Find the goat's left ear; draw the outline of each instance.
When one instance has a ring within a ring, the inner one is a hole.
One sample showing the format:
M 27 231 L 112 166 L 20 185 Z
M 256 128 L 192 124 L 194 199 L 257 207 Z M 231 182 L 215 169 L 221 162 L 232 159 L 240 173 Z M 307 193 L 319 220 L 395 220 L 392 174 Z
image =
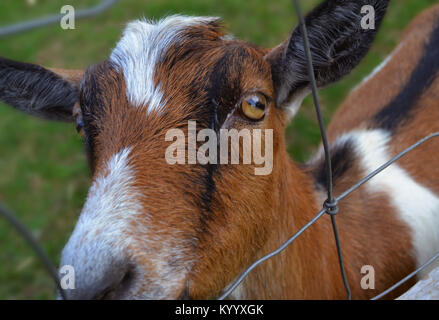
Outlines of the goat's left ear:
M 316 8 L 305 18 L 309 39 L 317 85 L 320 87 L 328 85 L 339 80 L 350 72 L 362 59 L 366 54 L 371 46 L 388 6 L 389 0 L 326 0 Z M 294 31 L 289 40 L 269 52 L 266 57 L 272 68 L 272 74 L 277 96 L 277 105 L 283 107 L 293 102 L 305 92 L 309 92 L 310 82 L 308 74 L 302 33 L 299 25 Z M 370 21 L 370 17 L 374 17 L 376 21 Z M 375 29 L 366 28 L 371 26 Z
M 4 102 L 25 113 L 50 120 L 71 122 L 74 121 L 73 110 L 74 105 L 79 101 L 79 86 L 83 76 L 83 71 L 75 71 L 56 69 L 47 69 L 37 65 L 13 61 L 0 57 L 0 101 Z

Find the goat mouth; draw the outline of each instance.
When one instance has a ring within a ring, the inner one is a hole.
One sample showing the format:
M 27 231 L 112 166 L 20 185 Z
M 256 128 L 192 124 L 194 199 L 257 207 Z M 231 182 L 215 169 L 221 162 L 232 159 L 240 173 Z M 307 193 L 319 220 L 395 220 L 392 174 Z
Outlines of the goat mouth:
M 130 270 L 121 278 L 121 280 L 110 286 L 94 297 L 92 300 L 119 300 L 126 299 L 129 291 L 133 284 L 134 280 L 134 272 Z

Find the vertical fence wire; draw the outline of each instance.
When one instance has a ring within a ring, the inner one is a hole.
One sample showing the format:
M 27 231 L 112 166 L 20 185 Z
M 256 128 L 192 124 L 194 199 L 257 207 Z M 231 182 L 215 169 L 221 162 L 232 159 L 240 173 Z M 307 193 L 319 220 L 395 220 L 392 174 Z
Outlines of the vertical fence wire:
M 299 0 L 293 0 L 297 15 L 298 16 L 302 34 L 308 70 L 308 75 L 310 80 L 315 109 L 323 145 L 326 165 L 327 185 L 328 198 L 324 204 L 325 211 L 330 215 L 336 244 L 341 274 L 346 291 L 348 300 L 351 300 L 351 292 L 345 270 L 343 258 L 336 220 L 336 215 L 339 211 L 337 201 L 334 200 L 333 191 L 333 176 L 330 150 L 320 105 L 311 52 L 307 29 L 303 14 Z
M 288 240 L 278 249 L 261 258 L 255 262 L 238 277 L 225 291 L 218 299 L 223 300 L 227 298 L 244 280 L 252 270 L 265 261 L 275 256 L 284 250 L 296 240 L 303 232 L 309 228 L 316 222 L 326 213 L 330 215 L 333 228 L 334 236 L 336 243 L 340 269 L 348 300 L 352 298 L 349 284 L 346 275 L 337 226 L 335 216 L 338 212 L 338 202 L 342 200 L 377 175 L 399 160 L 407 154 L 433 138 L 439 137 L 439 132 L 431 134 L 409 147 L 360 181 L 336 198 L 333 197 L 332 168 L 329 146 L 322 117 L 313 67 L 312 63 L 312 59 L 306 25 L 303 16 L 300 4 L 298 0 L 292 0 L 298 16 L 302 32 L 307 63 L 316 113 L 321 134 L 325 157 L 326 166 L 328 199 L 324 204 L 324 209 L 321 211 L 307 224 Z M 394 286 L 384 292 L 375 298 L 380 298 L 386 295 L 424 269 L 439 257 L 439 256 L 432 258 L 410 275 Z

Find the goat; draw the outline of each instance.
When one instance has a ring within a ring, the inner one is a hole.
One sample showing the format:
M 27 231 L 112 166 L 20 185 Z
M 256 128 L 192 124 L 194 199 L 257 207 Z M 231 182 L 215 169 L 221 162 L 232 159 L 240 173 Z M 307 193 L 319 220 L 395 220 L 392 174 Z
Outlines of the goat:
M 319 152 L 305 165 L 295 165 L 286 151 L 284 129 L 310 91 L 301 30 L 296 28 L 289 39 L 273 49 L 262 49 L 225 35 L 219 18 L 171 16 L 157 22 L 135 21 L 128 25 L 110 58 L 83 71 L 49 69 L 31 64 L 0 58 L 0 100 L 24 112 L 49 119 L 73 122 L 84 132 L 86 149 L 93 177 L 88 196 L 76 226 L 62 254 L 61 265 L 74 266 L 76 290 L 65 291 L 69 299 L 207 299 L 218 296 L 252 262 L 275 249 L 320 211 L 326 192 L 326 177 L 323 154 Z M 439 77 L 439 5 L 419 15 L 407 30 L 401 43 L 387 61 L 349 95 L 330 124 L 328 132 L 334 169 L 334 193 L 339 194 L 406 147 L 439 128 Z M 338 226 L 347 275 L 354 299 L 370 298 L 400 280 L 439 250 L 439 169 L 433 160 L 439 158 L 439 141 L 432 141 L 373 179 L 339 204 Z M 344 299 L 345 294 L 329 217 L 323 217 L 284 252 L 256 268 L 232 294 L 234 299 Z M 357 66 L 371 46 L 388 7 L 388 0 L 325 0 L 306 17 L 317 85 L 323 87 L 338 81 Z M 198 130 L 210 129 L 218 133 L 222 129 L 270 129 L 273 133 L 273 162 L 271 175 L 254 175 L 256 165 L 200 164 L 171 165 L 164 159 L 169 143 L 165 138 L 166 132 L 176 128 L 188 134 L 188 120 L 196 121 Z M 371 5 L 375 9 L 376 29 L 361 29 L 361 7 Z M 361 289 L 361 268 L 367 264 L 375 269 L 375 290 Z

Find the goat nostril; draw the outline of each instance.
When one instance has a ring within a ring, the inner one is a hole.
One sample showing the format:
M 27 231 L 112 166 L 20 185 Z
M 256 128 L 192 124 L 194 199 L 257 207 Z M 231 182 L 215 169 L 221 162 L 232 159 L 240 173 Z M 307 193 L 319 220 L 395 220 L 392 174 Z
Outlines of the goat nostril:
M 95 300 L 112 300 L 119 299 L 123 298 L 124 293 L 128 291 L 131 286 L 134 276 L 133 272 L 129 269 L 124 275 L 121 280 L 118 281 L 114 283 L 98 294 L 92 299 Z

